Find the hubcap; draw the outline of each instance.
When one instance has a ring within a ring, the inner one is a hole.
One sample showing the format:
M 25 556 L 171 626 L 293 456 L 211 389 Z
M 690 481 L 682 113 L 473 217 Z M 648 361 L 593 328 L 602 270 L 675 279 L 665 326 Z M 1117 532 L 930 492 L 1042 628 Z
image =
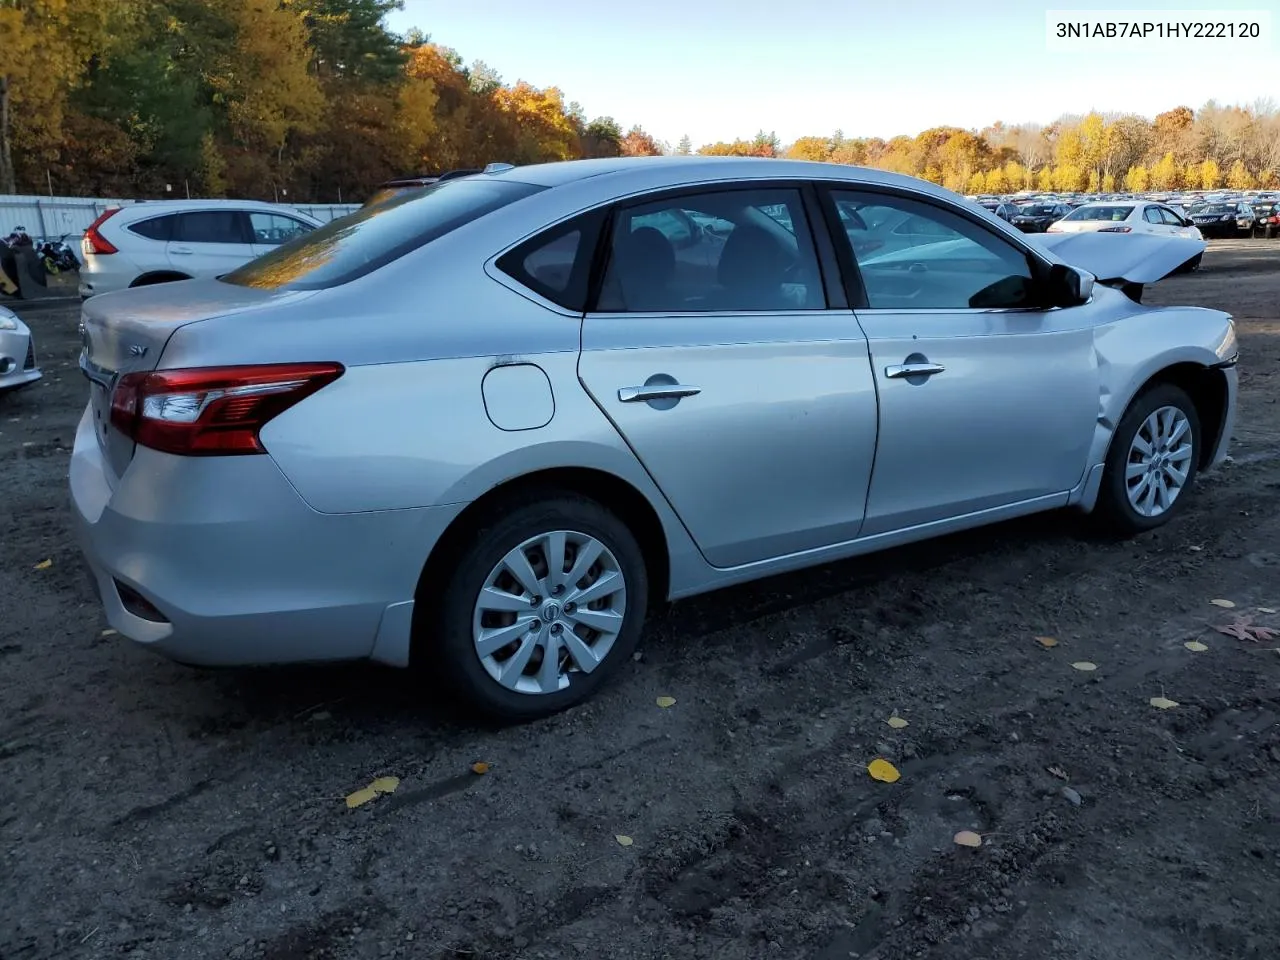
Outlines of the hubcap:
M 1143 422 L 1136 432 L 1129 451 L 1125 477 L 1126 491 L 1130 504 L 1142 517 L 1157 517 L 1168 511 L 1186 485 L 1194 452 L 1190 424 L 1184 412 L 1175 406 L 1164 406 L 1152 412 Z
M 584 533 L 561 530 L 532 537 L 507 553 L 489 574 L 474 607 L 473 637 L 477 654 L 486 671 L 501 685 L 521 694 L 550 694 L 567 687 L 572 672 L 590 673 L 607 657 L 623 624 L 626 607 L 625 579 L 615 556 L 603 543 Z

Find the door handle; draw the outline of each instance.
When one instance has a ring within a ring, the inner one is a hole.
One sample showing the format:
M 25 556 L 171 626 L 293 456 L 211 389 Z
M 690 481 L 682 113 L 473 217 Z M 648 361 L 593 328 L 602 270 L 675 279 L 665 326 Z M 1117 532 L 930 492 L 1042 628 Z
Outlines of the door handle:
M 930 376 L 944 372 L 946 368 L 942 365 L 928 362 L 912 362 L 896 365 L 890 365 L 885 368 L 885 376 L 889 378 L 906 378 L 920 376 Z
M 618 393 L 618 398 L 620 402 L 628 403 L 633 402 L 644 402 L 663 399 L 676 399 L 696 395 L 702 391 L 700 387 L 677 384 L 655 384 L 640 386 L 619 388 Z
M 193 251 L 190 247 L 182 246 L 172 246 L 169 251 L 174 254 L 189 255 L 193 253 Z

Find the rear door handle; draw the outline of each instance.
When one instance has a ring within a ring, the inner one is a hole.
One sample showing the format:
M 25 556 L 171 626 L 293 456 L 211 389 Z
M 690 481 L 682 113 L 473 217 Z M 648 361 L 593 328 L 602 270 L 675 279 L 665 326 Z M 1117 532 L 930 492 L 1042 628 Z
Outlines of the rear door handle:
M 182 246 L 170 246 L 170 252 L 174 254 L 189 255 L 194 252 L 190 247 Z
M 620 402 L 628 403 L 633 402 L 644 402 L 663 399 L 677 399 L 697 395 L 702 391 L 700 387 L 678 384 L 655 384 L 642 386 L 619 388 L 618 393 L 618 398 Z
M 920 376 L 930 376 L 945 372 L 944 365 L 927 362 L 912 362 L 895 365 L 885 367 L 885 376 L 889 378 L 904 378 Z

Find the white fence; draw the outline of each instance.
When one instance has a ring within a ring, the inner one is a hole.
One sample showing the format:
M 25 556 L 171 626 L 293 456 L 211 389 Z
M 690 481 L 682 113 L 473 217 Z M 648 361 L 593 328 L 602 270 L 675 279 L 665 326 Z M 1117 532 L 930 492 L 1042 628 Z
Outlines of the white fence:
M 23 226 L 32 238 L 56 238 L 70 234 L 69 240 L 78 238 L 98 216 L 110 207 L 121 206 L 137 202 L 129 199 L 50 197 L 31 195 L 0 195 L 0 237 L 8 236 L 17 226 Z M 283 204 L 325 222 L 338 218 L 359 208 L 359 204 Z M 145 201 L 161 205 L 168 201 Z

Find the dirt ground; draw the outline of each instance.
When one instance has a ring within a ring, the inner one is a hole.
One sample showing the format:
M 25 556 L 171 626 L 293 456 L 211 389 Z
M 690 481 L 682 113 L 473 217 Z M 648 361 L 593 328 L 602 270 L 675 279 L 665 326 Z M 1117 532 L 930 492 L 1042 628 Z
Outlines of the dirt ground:
M 1019 960 L 1273 960 L 1280 932 L 1280 643 L 1235 640 L 1212 629 L 1240 614 L 1280 627 L 1280 242 L 1214 242 L 1199 273 L 1164 282 L 1147 299 L 1228 308 L 1240 321 L 1242 401 L 1232 463 L 1202 479 L 1193 507 L 1173 525 L 1124 545 L 1088 541 L 1074 515 L 1047 516 L 768 581 L 676 605 L 650 626 L 638 661 L 590 705 L 533 726 L 497 731 L 459 726 L 420 697 L 407 674 L 372 668 L 205 672 L 172 664 L 109 635 L 67 532 L 65 474 L 85 387 L 75 367 L 77 306 L 17 306 L 35 331 L 47 376 L 43 384 L 0 401 L 0 958 L 242 958 L 699 958 Z M 380 776 L 400 777 L 399 790 L 353 810 L 342 798 Z M 892 759 L 903 775 L 892 785 L 870 779 L 865 765 L 876 756 Z M 951 842 L 960 829 L 984 834 L 978 850 Z M 1163 694 L 1179 706 L 1161 711 L 1148 702 Z

